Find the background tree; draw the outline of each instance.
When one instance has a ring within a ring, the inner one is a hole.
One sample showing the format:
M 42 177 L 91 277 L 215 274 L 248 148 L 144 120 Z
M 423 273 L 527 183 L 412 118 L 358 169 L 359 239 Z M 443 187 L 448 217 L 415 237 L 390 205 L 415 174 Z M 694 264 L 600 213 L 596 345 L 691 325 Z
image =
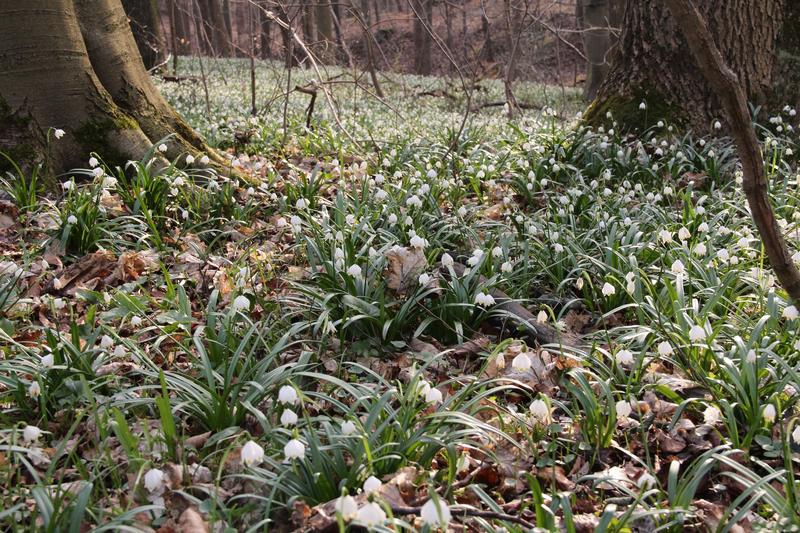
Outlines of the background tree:
M 414 69 L 416 73 L 426 75 L 430 74 L 432 70 L 431 54 L 432 44 L 432 40 L 429 29 L 432 24 L 432 0 L 411 0 L 413 4 L 414 17 L 413 22 L 414 48 L 415 47 Z
M 142 62 L 120 0 L 29 0 L 23 6 L 0 3 L 0 100 L 0 148 L 19 162 L 29 165 L 35 163 L 39 154 L 47 153 L 51 172 L 58 173 L 79 166 L 84 166 L 90 152 L 98 152 L 111 163 L 123 163 L 130 159 L 138 159 L 157 141 L 170 134 L 174 134 L 168 155 L 175 156 L 182 152 L 205 152 L 221 161 L 165 101 L 153 84 Z M 52 127 L 66 131 L 63 138 L 47 146 Z
M 611 61 L 618 39 L 617 31 L 622 20 L 625 4 L 624 0 L 576 0 L 576 16 L 581 34 L 584 53 L 587 59 L 587 67 L 584 96 L 589 102 L 594 99 L 611 66 Z
M 624 127 L 635 128 L 644 126 L 655 119 L 666 119 L 699 132 L 708 131 L 719 115 L 720 102 L 693 61 L 688 61 L 690 50 L 674 18 L 661 0 L 643 0 L 628 3 L 623 22 L 619 48 L 612 67 L 585 118 L 590 123 L 601 123 L 609 110 Z M 779 52 L 785 46 L 781 38 L 797 38 L 791 31 L 783 31 L 784 25 L 792 20 L 786 15 L 798 9 L 784 0 L 707 0 L 698 6 L 726 62 L 737 75 L 750 101 L 759 104 L 767 102 L 775 91 L 774 82 L 780 84 L 786 81 L 776 76 Z M 647 105 L 647 113 L 640 112 L 639 107 L 643 100 Z M 784 88 L 797 95 L 797 86 Z
M 136 43 L 146 69 L 151 69 L 165 59 L 163 33 L 161 29 L 161 19 L 157 0 L 123 0 L 123 7 L 130 20 L 131 29 Z

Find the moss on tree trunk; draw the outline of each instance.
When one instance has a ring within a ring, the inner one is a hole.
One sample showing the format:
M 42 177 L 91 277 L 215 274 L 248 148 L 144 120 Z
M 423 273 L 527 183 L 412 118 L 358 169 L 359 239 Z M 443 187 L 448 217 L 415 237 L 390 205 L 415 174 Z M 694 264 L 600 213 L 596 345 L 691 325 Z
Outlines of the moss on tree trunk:
M 713 123 L 720 117 L 720 103 L 692 60 L 688 47 L 674 19 L 660 0 L 642 0 L 628 3 L 622 26 L 623 30 L 612 67 L 597 96 L 585 115 L 585 121 L 592 125 L 607 123 L 606 113 L 610 112 L 623 130 L 639 130 L 660 120 L 702 132 L 710 131 Z M 774 78 L 776 52 L 781 31 L 785 5 L 784 0 L 763 0 L 757 3 L 746 0 L 710 0 L 696 4 L 702 12 L 728 64 L 737 74 L 751 100 L 762 104 L 772 90 L 771 83 Z M 638 109 L 642 101 L 647 105 L 645 110 Z

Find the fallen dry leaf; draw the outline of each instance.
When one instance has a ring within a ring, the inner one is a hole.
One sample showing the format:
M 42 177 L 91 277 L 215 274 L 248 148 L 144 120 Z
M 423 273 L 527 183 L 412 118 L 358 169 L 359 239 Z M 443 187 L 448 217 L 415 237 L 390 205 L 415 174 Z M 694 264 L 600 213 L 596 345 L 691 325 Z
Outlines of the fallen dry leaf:
M 388 263 L 384 276 L 387 282 L 388 287 L 399 294 L 403 294 L 410 288 L 416 284 L 418 280 L 419 274 L 423 272 L 427 266 L 427 262 L 423 252 L 417 248 L 412 249 L 396 246 L 386 252 Z

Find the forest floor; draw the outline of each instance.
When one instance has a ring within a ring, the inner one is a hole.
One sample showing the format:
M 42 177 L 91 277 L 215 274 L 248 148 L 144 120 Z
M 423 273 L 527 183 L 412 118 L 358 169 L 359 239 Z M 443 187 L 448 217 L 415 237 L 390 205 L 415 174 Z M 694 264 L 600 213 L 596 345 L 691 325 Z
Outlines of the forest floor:
M 192 125 L 228 154 L 234 178 L 204 170 L 201 158 L 180 158 L 158 171 L 152 153 L 124 170 L 105 166 L 101 154 L 86 154 L 87 168 L 75 171 L 58 195 L 40 195 L 26 178 L 10 177 L 0 202 L 0 526 L 9 531 L 139 530 L 144 531 L 342 531 L 354 524 L 380 530 L 502 531 L 717 531 L 784 530 L 800 524 L 798 494 L 798 311 L 775 285 L 740 191 L 734 152 L 728 140 L 677 135 L 656 116 L 641 136 L 621 136 L 612 122 L 597 131 L 580 127 L 576 115 L 583 105 L 576 90 L 519 83 L 517 98 L 539 106 L 510 121 L 501 105 L 502 83 L 482 81 L 463 129 L 464 97 L 420 96 L 448 92 L 447 80 L 390 74 L 383 102 L 353 84 L 335 84 L 307 119 L 308 95 L 295 92 L 284 102 L 285 73 L 274 65 L 258 65 L 258 117 L 249 117 L 249 74 L 244 60 L 206 63 L 207 80 L 160 84 L 163 92 Z M 800 246 L 796 135 L 787 124 L 796 114 L 789 109 L 760 128 L 779 223 L 793 247 Z M 290 86 L 308 84 L 318 73 L 294 69 Z

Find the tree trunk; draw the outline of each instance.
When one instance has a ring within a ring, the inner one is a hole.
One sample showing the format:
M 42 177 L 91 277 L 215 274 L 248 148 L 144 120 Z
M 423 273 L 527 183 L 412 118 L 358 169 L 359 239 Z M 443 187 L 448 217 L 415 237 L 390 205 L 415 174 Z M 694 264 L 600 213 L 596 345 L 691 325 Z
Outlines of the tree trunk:
M 415 51 L 414 66 L 416 74 L 429 75 L 432 70 L 431 54 L 432 40 L 429 30 L 432 22 L 432 0 L 414 0 L 414 21 L 413 28 Z
M 207 37 L 210 41 L 214 54 L 226 57 L 232 56 L 232 48 L 230 39 L 227 31 L 222 6 L 220 0 L 199 0 L 201 7 L 201 12 Z
M 267 59 L 271 57 L 271 29 L 272 25 L 270 20 L 266 15 L 265 11 L 268 7 L 266 0 L 261 0 L 256 7 L 258 11 L 258 18 L 260 30 L 259 39 L 260 39 L 259 50 L 259 55 L 261 59 Z
M 132 32 L 140 54 L 146 68 L 151 69 L 162 61 L 164 57 L 164 49 L 163 34 L 161 28 L 159 8 L 156 0 L 122 0 L 125 12 L 129 18 Z
M 693 61 L 688 61 L 690 50 L 675 21 L 661 0 L 641 0 L 627 4 L 619 48 L 612 67 L 586 115 L 587 123 L 596 125 L 605 122 L 607 112 L 611 113 L 622 129 L 632 130 L 645 128 L 660 119 L 701 132 L 708 132 L 716 119 L 720 118 L 720 102 Z M 728 65 L 737 75 L 751 101 L 761 103 L 771 89 L 778 37 L 782 27 L 784 0 L 709 0 L 701 3 L 700 9 Z M 646 110 L 639 110 L 642 102 L 646 102 Z
M 53 175 L 84 165 L 91 152 L 97 152 L 110 164 L 122 164 L 131 159 L 140 159 L 161 137 L 177 132 L 179 137 L 168 142 L 174 155 L 191 144 L 206 152 L 207 146 L 174 112 L 155 89 L 143 65 L 120 0 L 28 0 L 23 7 L 0 5 L 0 101 L 0 148 L 27 167 L 37 163 L 40 154 L 47 154 L 48 169 Z M 66 132 L 62 139 L 54 140 L 50 128 L 60 128 Z M 210 156 L 221 159 L 208 150 Z
M 315 7 L 315 13 L 317 36 L 317 54 L 324 63 L 332 63 L 335 59 L 336 55 L 335 50 L 335 40 L 331 15 L 330 0 L 317 0 Z
M 180 118 L 154 86 L 143 66 L 129 32 L 125 32 L 124 15 L 118 0 L 74 0 L 87 51 L 97 76 L 116 104 L 136 120 L 144 133 L 154 142 L 172 134 L 177 135 L 170 143 L 169 157 L 176 157 L 180 153 L 210 152 L 202 139 Z
M 581 32 L 584 53 L 587 59 L 584 98 L 588 101 L 592 101 L 595 97 L 611 66 L 611 59 L 617 44 L 617 32 L 621 22 L 624 9 L 624 0 L 577 0 L 576 5 L 576 13 L 577 25 Z
M 117 107 L 94 73 L 82 38 L 74 5 L 71 0 L 27 0 L 23 9 L 9 3 L 0 5 L 0 92 L 0 148 L 19 163 L 29 166 L 37 162 L 38 155 L 49 152 L 48 167 L 54 174 L 79 165 L 84 166 L 89 154 L 94 150 L 117 160 L 126 159 L 133 154 L 141 155 L 152 145 L 134 121 Z M 67 132 L 61 140 L 54 140 L 50 128 L 60 128 Z M 123 13 L 124 27 L 128 25 Z M 47 150 L 48 136 L 51 144 Z

